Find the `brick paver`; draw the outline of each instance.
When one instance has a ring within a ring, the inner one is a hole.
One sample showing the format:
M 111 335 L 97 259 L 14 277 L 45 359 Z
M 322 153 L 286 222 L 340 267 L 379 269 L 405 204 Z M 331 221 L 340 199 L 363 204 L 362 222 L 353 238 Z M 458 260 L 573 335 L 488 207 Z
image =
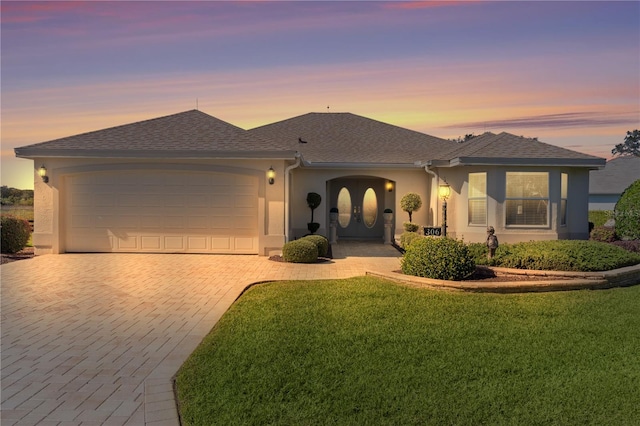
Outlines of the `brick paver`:
M 309 266 L 269 261 L 266 257 L 225 255 L 109 254 L 71 254 L 43 256 L 2 265 L 0 271 L 2 283 L 1 324 L 1 425 L 179 425 L 171 384 L 171 380 L 181 365 L 223 314 L 249 284 L 269 280 L 343 278 L 362 275 L 368 270 L 389 271 L 399 269 L 399 256 L 393 247 L 370 243 L 342 242 L 333 246 L 334 260 Z

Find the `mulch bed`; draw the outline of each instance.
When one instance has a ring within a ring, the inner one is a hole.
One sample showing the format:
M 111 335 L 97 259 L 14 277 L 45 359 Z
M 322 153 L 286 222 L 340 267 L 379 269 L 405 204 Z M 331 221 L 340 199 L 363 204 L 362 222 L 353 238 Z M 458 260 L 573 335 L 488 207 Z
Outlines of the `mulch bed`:
M 1 253 L 1 264 L 4 264 L 20 260 L 29 259 L 34 257 L 34 247 L 28 247 L 18 252 L 13 254 L 9 254 Z

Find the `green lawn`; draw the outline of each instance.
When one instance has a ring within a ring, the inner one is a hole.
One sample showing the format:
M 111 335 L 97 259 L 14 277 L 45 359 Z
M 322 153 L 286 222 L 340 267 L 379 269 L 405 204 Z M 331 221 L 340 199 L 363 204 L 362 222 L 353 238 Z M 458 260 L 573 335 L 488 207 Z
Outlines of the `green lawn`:
M 405 425 L 444 424 L 451 425 L 506 424 L 513 425 L 586 424 L 637 425 L 640 418 L 640 286 L 607 290 L 505 295 L 442 292 L 409 288 L 374 278 L 365 277 L 345 280 L 270 283 L 253 287 L 235 303 L 181 369 L 177 377 L 178 396 L 184 425 L 278 424 L 283 425 Z
M 0 213 L 4 215 L 11 215 L 17 217 L 21 219 L 30 220 L 34 220 L 34 213 L 33 206 L 22 206 L 4 205 L 0 207 Z

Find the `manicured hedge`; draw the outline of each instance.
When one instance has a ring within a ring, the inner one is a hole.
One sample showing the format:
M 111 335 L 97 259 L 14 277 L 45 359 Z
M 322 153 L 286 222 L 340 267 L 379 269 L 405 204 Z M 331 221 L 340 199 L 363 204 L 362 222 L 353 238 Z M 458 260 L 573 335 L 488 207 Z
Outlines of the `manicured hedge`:
M 423 238 L 413 241 L 407 248 L 401 263 L 402 270 L 404 274 L 445 280 L 461 280 L 475 271 L 475 263 L 469 253 L 468 249 L 463 242 L 449 238 L 444 237 L 442 238 Z
M 0 244 L 1 252 L 10 254 L 15 253 L 23 249 L 29 240 L 31 232 L 30 225 L 28 221 L 8 215 L 0 217 L 0 235 L 1 233 Z
M 419 234 L 416 232 L 404 232 L 400 237 L 400 246 L 406 250 L 411 243 L 419 239 L 424 237 Z
M 321 235 L 307 235 L 301 239 L 314 243 L 317 247 L 318 251 L 318 257 L 326 257 L 328 252 L 329 244 L 328 239 Z
M 640 178 L 627 187 L 616 204 L 614 212 L 615 218 L 615 228 L 617 236 L 621 239 L 629 240 L 640 239 Z
M 283 257 L 286 262 L 299 263 L 313 263 L 317 261 L 318 255 L 318 247 L 314 242 L 304 238 L 286 243 L 283 247 Z
M 588 272 L 593 271 L 603 271 L 615 269 L 640 263 L 640 255 L 625 250 L 612 244 L 594 241 L 572 240 L 554 240 L 550 241 L 534 241 L 511 244 L 501 244 L 496 251 L 496 256 L 489 262 L 486 258 L 486 251 L 482 255 L 479 248 L 480 244 L 473 244 L 471 251 L 477 264 L 488 264 L 493 266 L 522 269 L 543 270 L 576 271 Z

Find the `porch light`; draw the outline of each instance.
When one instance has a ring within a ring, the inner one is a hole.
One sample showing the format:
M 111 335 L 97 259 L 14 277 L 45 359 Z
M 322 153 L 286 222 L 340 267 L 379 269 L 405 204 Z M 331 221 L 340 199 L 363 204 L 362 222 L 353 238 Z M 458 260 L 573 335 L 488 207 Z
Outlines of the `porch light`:
M 393 182 L 389 181 L 387 181 L 385 187 L 388 192 L 392 192 L 393 190 Z
M 444 180 L 444 183 L 439 185 L 439 189 L 438 194 L 440 198 L 441 198 L 443 202 L 442 207 L 442 216 L 443 220 L 442 229 L 442 234 L 445 238 L 447 234 L 447 200 L 450 195 L 450 186 Z
M 49 178 L 47 175 L 47 170 L 45 166 L 44 165 L 40 165 L 42 166 L 38 169 L 38 173 L 44 183 L 48 183 L 49 179 Z
M 439 185 L 439 191 L 438 193 L 440 198 L 446 203 L 446 202 L 450 195 L 450 185 L 448 185 L 445 180 L 445 183 Z
M 274 167 L 270 167 L 267 172 L 267 176 L 269 184 L 272 185 L 274 184 L 275 180 L 275 176 L 276 174 L 274 169 L 272 168 Z

